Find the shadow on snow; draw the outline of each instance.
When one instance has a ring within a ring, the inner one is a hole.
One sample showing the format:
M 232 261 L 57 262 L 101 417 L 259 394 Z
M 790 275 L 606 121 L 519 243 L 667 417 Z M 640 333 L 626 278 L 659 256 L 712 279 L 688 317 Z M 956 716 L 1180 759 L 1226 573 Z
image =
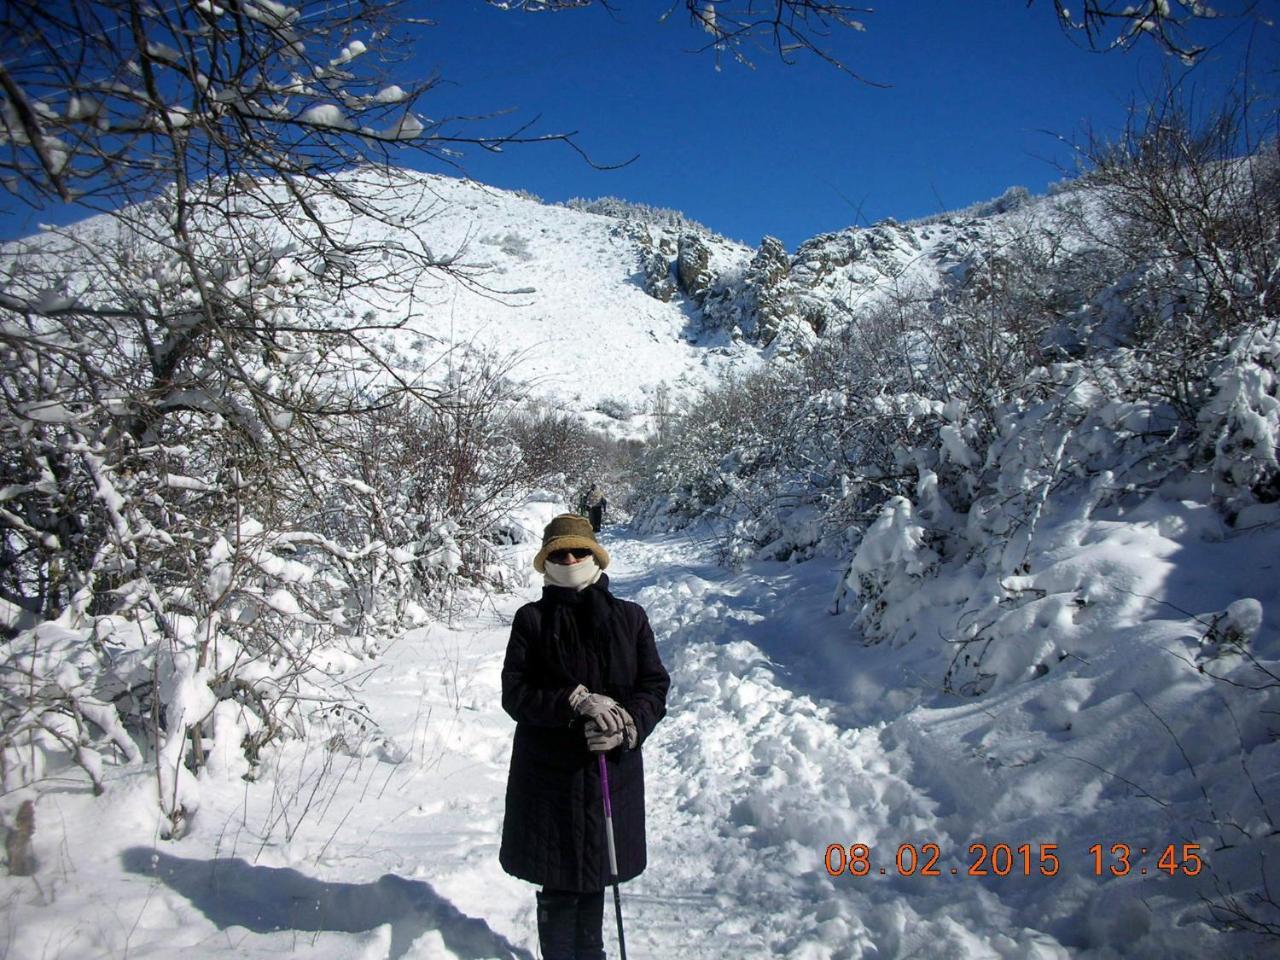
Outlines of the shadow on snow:
M 418 937 L 431 930 L 438 930 L 449 950 L 464 960 L 498 957 L 508 960 L 535 960 L 531 954 L 490 929 L 485 920 L 463 914 L 424 881 L 408 880 L 388 874 L 373 882 L 361 884 L 318 881 L 293 869 L 256 866 L 236 857 L 207 860 L 183 859 L 139 846 L 125 851 L 121 858 L 127 872 L 153 876 L 185 897 L 220 929 L 237 926 L 259 933 L 289 931 L 362 933 L 389 923 L 391 930 L 390 960 L 404 956 Z

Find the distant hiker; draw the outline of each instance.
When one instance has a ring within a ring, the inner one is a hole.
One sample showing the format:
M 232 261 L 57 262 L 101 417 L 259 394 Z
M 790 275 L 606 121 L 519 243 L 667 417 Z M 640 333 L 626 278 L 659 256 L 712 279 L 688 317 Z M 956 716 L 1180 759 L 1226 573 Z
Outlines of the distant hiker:
M 500 863 L 507 873 L 543 887 L 536 893 L 539 942 L 544 960 L 603 960 L 603 893 L 610 879 L 597 754 L 606 753 L 620 882 L 635 878 L 646 868 L 642 743 L 664 714 L 670 679 L 660 659 L 647 615 L 641 605 L 612 596 L 604 570 L 610 560 L 585 517 L 562 513 L 547 525 L 533 568 L 544 575 L 543 597 L 516 612 L 502 672 L 502 705 L 517 723 L 507 786 Z
M 580 513 L 590 518 L 592 532 L 600 532 L 607 503 L 604 493 L 598 482 L 594 482 L 591 486 L 583 495 L 580 502 Z

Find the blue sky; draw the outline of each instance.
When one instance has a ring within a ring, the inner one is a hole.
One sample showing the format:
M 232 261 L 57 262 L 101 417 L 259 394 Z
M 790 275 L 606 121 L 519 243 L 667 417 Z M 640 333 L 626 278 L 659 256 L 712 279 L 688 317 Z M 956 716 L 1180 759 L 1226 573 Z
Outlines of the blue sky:
M 659 23 L 670 2 L 636 2 L 550 14 L 503 13 L 475 0 L 437 0 L 410 5 L 438 22 L 424 32 L 410 68 L 439 73 L 444 81 L 420 106 L 433 116 L 485 114 L 511 108 L 510 116 L 483 126 L 488 132 L 537 118 L 536 132 L 577 131 L 577 142 L 601 165 L 637 158 L 623 169 L 599 172 L 562 144 L 514 147 L 494 156 L 472 147 L 461 162 L 466 174 L 496 186 L 529 190 L 549 201 L 609 195 L 680 210 L 723 234 L 754 244 L 768 232 L 791 248 L 817 233 L 891 216 L 904 219 L 965 206 L 1021 184 L 1039 193 L 1074 164 L 1069 143 L 1089 127 L 1107 135 L 1120 127 L 1130 102 L 1156 91 L 1163 70 L 1182 76 L 1184 68 L 1149 45 L 1129 52 L 1094 53 L 1059 32 L 1050 0 L 920 0 L 891 2 L 865 18 L 866 31 L 832 37 L 833 51 L 862 75 L 889 87 L 861 84 L 810 57 L 786 67 L 769 49 L 753 52 L 754 70 L 695 51 L 707 36 L 691 29 L 682 7 Z M 1252 42 L 1253 78 L 1276 89 L 1277 30 L 1225 21 L 1199 36 L 1217 44 L 1189 77 L 1205 103 L 1221 98 Z M 42 219 L 65 219 L 55 211 L 33 215 L 2 197 L 0 235 L 28 233 Z M 1280 13 L 1280 2 L 1263 0 L 1260 10 Z
M 1061 34 L 1047 0 L 1028 6 L 1018 0 L 899 0 L 866 17 L 866 31 L 833 38 L 842 59 L 868 78 L 892 86 L 882 89 L 855 82 L 810 57 L 789 68 L 761 50 L 754 71 L 726 62 L 718 72 L 713 54 L 690 52 L 703 40 L 680 10 L 663 24 L 656 17 L 669 3 L 634 3 L 612 16 L 598 7 L 550 16 L 514 16 L 455 2 L 437 5 L 445 75 L 459 82 L 456 94 L 467 110 L 518 106 L 522 117 L 541 114 L 541 130 L 580 130 L 579 141 L 599 163 L 638 158 L 624 170 L 597 172 L 560 147 L 514 150 L 501 157 L 468 157 L 467 172 L 497 186 L 525 188 L 549 200 L 605 194 L 677 209 L 729 236 L 755 244 L 765 232 L 780 237 L 790 248 L 817 233 L 890 216 L 905 219 L 989 199 L 1015 184 L 1040 192 L 1074 163 L 1068 143 L 1089 126 L 1103 133 L 1119 129 L 1131 101 L 1156 91 L 1163 71 L 1185 72 L 1177 62 L 1151 47 L 1100 54 L 1083 48 Z M 1207 32 L 1204 38 L 1223 42 L 1190 77 L 1208 99 L 1218 98 L 1236 73 L 1252 31 L 1236 22 Z M 1254 59 L 1275 68 L 1276 30 L 1260 27 L 1253 36 Z

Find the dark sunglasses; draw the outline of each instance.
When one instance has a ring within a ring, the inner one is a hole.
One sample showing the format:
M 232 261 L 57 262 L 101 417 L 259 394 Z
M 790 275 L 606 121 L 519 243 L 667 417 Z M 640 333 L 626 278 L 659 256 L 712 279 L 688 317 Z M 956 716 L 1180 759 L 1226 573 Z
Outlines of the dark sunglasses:
M 551 552 L 547 558 L 551 563 L 564 564 L 570 555 L 579 560 L 584 559 L 592 555 L 592 550 L 585 548 L 574 548 L 570 549 L 562 549 Z

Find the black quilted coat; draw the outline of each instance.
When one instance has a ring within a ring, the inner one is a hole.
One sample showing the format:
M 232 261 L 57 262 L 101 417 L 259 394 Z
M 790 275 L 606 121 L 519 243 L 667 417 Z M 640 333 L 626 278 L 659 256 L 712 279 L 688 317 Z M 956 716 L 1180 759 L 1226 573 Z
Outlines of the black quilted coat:
M 646 864 L 643 763 L 640 745 L 664 715 L 670 677 L 661 663 L 645 610 L 637 604 L 614 597 L 608 590 L 608 578 L 602 574 L 596 584 L 579 591 L 547 585 L 540 600 L 521 607 L 515 617 L 502 673 L 502 704 L 517 724 L 507 787 L 500 862 L 507 873 L 547 888 L 589 892 L 603 890 L 610 882 L 598 761 L 587 749 L 581 720 L 574 716 L 567 699 L 578 683 L 616 699 L 634 718 L 639 739 L 635 750 L 622 746 L 606 754 L 620 882 L 639 876 Z

